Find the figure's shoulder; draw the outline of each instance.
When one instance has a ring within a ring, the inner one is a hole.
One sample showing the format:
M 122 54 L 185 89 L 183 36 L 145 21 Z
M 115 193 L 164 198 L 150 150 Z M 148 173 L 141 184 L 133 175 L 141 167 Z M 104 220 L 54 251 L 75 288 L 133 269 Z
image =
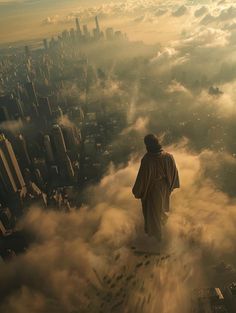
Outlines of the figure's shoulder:
M 173 160 L 174 158 L 172 154 L 166 151 L 162 151 L 162 155 L 164 159 L 165 158 L 167 160 Z
M 174 156 L 170 153 L 164 150 L 162 152 L 163 155 L 168 157 L 172 157 Z
M 142 163 L 144 163 L 148 161 L 149 157 L 148 153 L 147 153 L 142 157 L 141 162 Z
M 149 154 L 151 153 L 146 153 L 141 160 L 141 164 L 144 166 L 148 166 L 149 164 L 153 162 L 153 157 Z

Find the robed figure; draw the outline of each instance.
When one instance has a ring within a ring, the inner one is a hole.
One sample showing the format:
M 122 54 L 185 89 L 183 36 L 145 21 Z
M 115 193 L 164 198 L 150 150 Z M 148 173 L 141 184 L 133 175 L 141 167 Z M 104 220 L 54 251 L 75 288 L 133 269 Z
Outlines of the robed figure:
M 149 134 L 143 139 L 146 146 L 147 152 L 142 159 L 138 174 L 132 191 L 136 199 L 141 199 L 144 219 L 145 232 L 150 236 L 154 236 L 157 240 L 161 241 L 162 237 L 162 225 L 166 222 L 167 218 L 166 212 L 168 212 L 170 208 L 170 196 L 173 190 L 180 187 L 178 171 L 173 156 L 169 153 L 164 151 L 159 143 L 158 139 L 154 134 Z

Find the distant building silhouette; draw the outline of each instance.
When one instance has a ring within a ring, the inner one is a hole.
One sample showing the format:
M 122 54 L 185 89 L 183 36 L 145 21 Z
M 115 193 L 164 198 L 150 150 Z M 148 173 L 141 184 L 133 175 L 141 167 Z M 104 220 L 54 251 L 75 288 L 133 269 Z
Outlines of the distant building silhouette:
M 9 119 L 9 115 L 6 107 L 0 107 L 0 123 L 3 122 L 8 121 Z
M 25 55 L 27 59 L 30 57 L 30 51 L 29 46 L 25 46 Z
M 98 18 L 98 16 L 95 16 L 95 21 L 96 25 L 97 33 L 100 34 L 100 28 Z
M 79 18 L 76 18 L 76 29 L 78 37 L 81 37 L 82 34 L 80 25 Z
M 50 118 L 52 114 L 52 111 L 51 106 L 49 100 L 49 98 L 47 97 L 40 97 L 38 98 L 39 110 L 40 114 L 41 114 L 45 117 Z
M 48 42 L 46 38 L 43 40 L 44 49 L 47 50 L 48 50 Z
M 6 159 L 12 175 L 14 179 L 15 184 L 18 190 L 22 189 L 25 185 L 25 184 L 20 168 L 11 144 L 6 138 L 4 134 L 1 134 L 0 137 L 0 148 L 3 152 Z
M 90 35 L 90 33 L 89 33 L 87 25 L 83 25 L 83 31 L 85 39 L 89 39 Z
M 30 108 L 30 112 L 32 116 L 32 117 L 37 118 L 39 114 L 38 109 L 38 101 L 36 93 L 34 83 L 30 81 L 25 84 L 25 87 L 27 92 Z
M 26 193 L 26 189 L 25 182 L 20 169 L 18 162 L 16 158 L 15 153 L 10 142 L 5 138 L 4 134 L 1 134 L 0 137 L 0 196 L 1 200 L 5 205 L 9 205 L 17 214 L 22 208 L 22 200 Z
M 74 177 L 74 171 L 72 166 L 71 161 L 67 154 L 67 151 L 65 142 L 61 127 L 57 124 L 53 126 L 53 128 L 52 133 L 56 155 L 59 165 L 60 171 L 62 175 L 67 177 L 68 178 L 73 179 Z
M 0 183 L 1 187 L 0 191 L 3 198 L 4 197 L 10 193 L 14 193 L 17 192 L 17 187 L 12 174 L 11 170 L 9 166 L 5 155 L 1 148 L 0 151 Z
M 107 28 L 106 31 L 106 36 L 107 40 L 113 40 L 114 38 L 114 32 L 113 28 Z
M 52 164 L 56 161 L 55 160 L 52 147 L 51 141 L 49 135 L 45 135 L 44 138 L 44 146 L 45 148 L 47 161 L 51 164 Z
M 20 100 L 16 98 L 13 94 L 8 94 L 10 95 L 6 95 L 0 96 L 0 103 L 1 113 L 4 114 L 0 116 L 0 122 L 2 119 L 2 121 L 6 120 L 19 118 L 24 116 L 24 114 Z
M 22 170 L 23 169 L 27 168 L 31 166 L 31 161 L 28 150 L 27 144 L 25 139 L 23 135 L 21 133 L 17 138 L 17 145 L 19 157 L 19 162 L 21 166 Z

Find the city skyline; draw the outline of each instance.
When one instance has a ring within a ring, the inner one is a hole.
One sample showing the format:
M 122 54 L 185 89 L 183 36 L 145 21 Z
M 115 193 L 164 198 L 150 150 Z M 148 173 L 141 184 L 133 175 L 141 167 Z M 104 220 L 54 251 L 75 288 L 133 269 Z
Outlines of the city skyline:
M 0 40 L 2 45 L 13 44 L 15 40 L 19 45 L 21 41 L 33 41 L 41 39 L 47 34 L 54 35 L 62 30 L 73 25 L 74 18 L 78 17 L 83 19 L 83 23 L 91 25 L 93 22 L 93 16 L 98 15 L 105 28 L 109 25 L 115 28 L 119 28 L 124 32 L 131 36 L 133 40 L 141 40 L 149 44 L 155 42 L 165 43 L 169 40 L 175 40 L 179 39 L 181 32 L 192 27 L 192 21 L 197 22 L 203 17 L 208 14 L 214 16 L 220 12 L 228 9 L 233 5 L 233 1 L 225 1 L 221 3 L 215 3 L 211 1 L 189 1 L 183 0 L 169 1 L 164 3 L 160 1 L 145 1 L 141 0 L 137 1 L 73 1 L 75 0 L 57 2 L 57 8 L 54 1 L 40 1 L 0 2 L 1 10 L 0 14 L 1 18 L 1 27 L 8 27 L 8 33 L 0 32 Z M 202 15 L 196 15 L 193 13 L 203 7 L 206 7 Z M 187 10 L 183 9 L 178 12 L 178 8 L 186 6 Z

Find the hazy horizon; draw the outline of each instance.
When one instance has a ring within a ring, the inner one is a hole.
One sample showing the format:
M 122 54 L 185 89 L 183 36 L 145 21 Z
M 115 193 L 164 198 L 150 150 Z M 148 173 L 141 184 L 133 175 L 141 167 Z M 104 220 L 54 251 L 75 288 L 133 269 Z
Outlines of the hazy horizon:
M 182 0 L 168 1 L 137 1 L 93 1 L 80 1 L 72 0 L 50 1 L 38 0 L 6 1 L 2 0 L 0 3 L 0 27 L 2 30 L 0 33 L 0 44 L 6 44 L 21 41 L 26 41 L 54 36 L 67 28 L 74 27 L 74 19 L 76 16 L 81 18 L 81 24 L 88 23 L 90 28 L 94 28 L 93 17 L 97 14 L 99 17 L 103 29 L 109 25 L 120 29 L 128 34 L 132 40 L 140 40 L 149 43 L 158 42 L 165 43 L 169 40 L 173 40 L 178 39 L 182 32 L 189 29 L 192 23 L 198 23 L 193 20 L 195 10 L 204 5 L 209 6 L 210 10 L 216 9 L 217 3 L 213 1 L 186 1 Z M 217 6 L 223 8 L 231 4 L 225 2 Z M 188 10 L 183 9 L 184 5 Z

